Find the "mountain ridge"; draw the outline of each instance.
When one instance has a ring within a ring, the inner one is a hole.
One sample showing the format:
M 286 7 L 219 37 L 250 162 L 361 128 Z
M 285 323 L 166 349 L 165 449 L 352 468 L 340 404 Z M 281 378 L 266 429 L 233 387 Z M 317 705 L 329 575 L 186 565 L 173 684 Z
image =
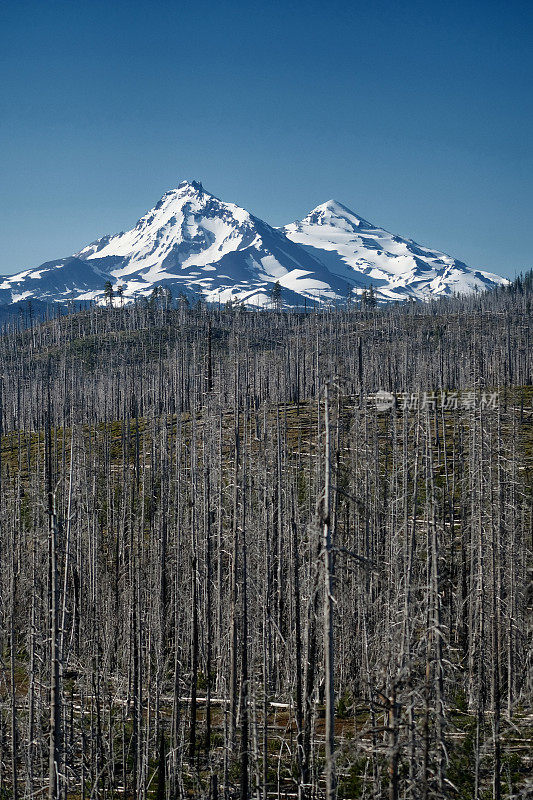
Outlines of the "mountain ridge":
M 11 303 L 33 298 L 48 302 L 72 300 L 105 302 L 105 283 L 110 282 L 115 289 L 120 286 L 124 303 L 149 294 L 158 286 L 212 303 L 237 300 L 250 307 L 269 307 L 273 285 L 278 282 L 282 288 L 284 303 L 289 306 L 300 306 L 310 301 L 319 303 L 355 299 L 372 285 L 377 300 L 427 299 L 432 296 L 476 291 L 507 282 L 493 273 L 471 269 L 457 259 L 390 233 L 365 219 L 334 199 L 319 205 L 300 221 L 276 229 L 236 204 L 223 201 L 206 191 L 200 181 L 180 181 L 176 188 L 166 191 L 159 201 L 129 230 L 103 236 L 73 254 L 5 277 L 0 283 L 0 303 Z

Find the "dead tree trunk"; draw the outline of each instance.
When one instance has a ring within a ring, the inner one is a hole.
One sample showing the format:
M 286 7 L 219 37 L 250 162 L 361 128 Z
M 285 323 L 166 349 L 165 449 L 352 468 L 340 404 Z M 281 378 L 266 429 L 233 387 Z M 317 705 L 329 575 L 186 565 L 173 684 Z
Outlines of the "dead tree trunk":
M 325 415 L 324 478 L 323 498 L 321 508 L 321 515 L 323 538 L 324 598 L 323 630 L 324 644 L 325 690 L 325 760 L 326 800 L 334 800 L 336 791 L 334 725 L 335 700 L 334 691 L 334 645 L 333 612 L 334 605 L 333 594 L 333 551 L 330 525 L 331 519 L 330 483 L 331 473 L 329 387 L 326 382 L 324 407 Z

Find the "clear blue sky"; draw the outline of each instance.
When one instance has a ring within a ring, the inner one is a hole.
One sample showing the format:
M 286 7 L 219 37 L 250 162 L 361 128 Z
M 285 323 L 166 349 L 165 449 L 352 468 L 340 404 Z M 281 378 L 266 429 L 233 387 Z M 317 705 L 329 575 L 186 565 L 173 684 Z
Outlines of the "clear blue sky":
M 509 275 L 533 265 L 531 227 L 533 212 L 533 16 L 530 2 L 415 2 L 355 1 L 211 2 L 45 1 L 0 3 L 0 273 L 9 273 L 73 252 L 99 236 L 129 227 L 168 190 L 184 178 L 198 178 L 214 194 L 237 203 L 277 226 L 304 216 L 312 207 L 333 197 L 384 228 L 446 251 L 472 265 Z

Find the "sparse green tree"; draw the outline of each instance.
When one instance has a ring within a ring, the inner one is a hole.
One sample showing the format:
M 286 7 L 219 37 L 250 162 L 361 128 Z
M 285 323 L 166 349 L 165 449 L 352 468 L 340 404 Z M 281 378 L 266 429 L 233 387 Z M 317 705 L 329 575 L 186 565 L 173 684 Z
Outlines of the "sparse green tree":
M 276 281 L 272 287 L 270 294 L 271 303 L 274 309 L 278 311 L 282 309 L 282 288 L 279 281 Z
M 114 294 L 112 282 L 110 280 L 106 280 L 104 287 L 104 295 L 110 308 L 113 306 L 113 300 Z

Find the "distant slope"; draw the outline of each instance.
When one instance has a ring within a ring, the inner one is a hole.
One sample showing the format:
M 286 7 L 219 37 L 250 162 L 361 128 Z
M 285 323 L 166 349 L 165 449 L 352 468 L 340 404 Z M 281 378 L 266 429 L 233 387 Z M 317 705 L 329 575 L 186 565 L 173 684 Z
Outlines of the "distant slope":
M 52 305 L 42 301 L 32 299 L 19 301 L 12 303 L 0 303 L 0 327 L 14 324 L 21 327 L 27 327 L 33 322 L 39 322 L 49 317 L 53 317 L 55 312 L 57 312 L 57 304 Z
M 506 283 L 505 279 L 491 273 L 472 270 L 463 263 L 443 253 L 426 248 L 409 239 L 404 239 L 372 224 L 333 199 L 315 208 L 304 220 L 285 226 L 283 230 L 289 239 L 304 247 L 309 254 L 321 260 L 328 268 L 330 272 L 363 289 L 372 285 L 376 291 L 376 296 L 384 300 L 402 300 L 407 298 L 426 299 L 431 296 L 469 293 Z

